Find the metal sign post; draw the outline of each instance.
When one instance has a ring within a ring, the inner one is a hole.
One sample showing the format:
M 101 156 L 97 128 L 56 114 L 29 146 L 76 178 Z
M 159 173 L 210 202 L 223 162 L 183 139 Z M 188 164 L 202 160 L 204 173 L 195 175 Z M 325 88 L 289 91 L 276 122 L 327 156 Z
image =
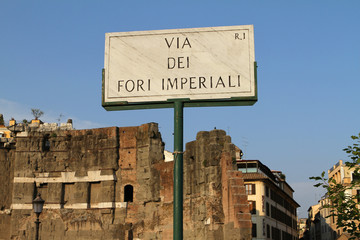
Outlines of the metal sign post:
M 177 101 L 174 101 L 174 162 L 174 188 L 173 213 L 174 211 L 173 218 L 173 240 L 183 240 L 183 102 L 180 100 Z

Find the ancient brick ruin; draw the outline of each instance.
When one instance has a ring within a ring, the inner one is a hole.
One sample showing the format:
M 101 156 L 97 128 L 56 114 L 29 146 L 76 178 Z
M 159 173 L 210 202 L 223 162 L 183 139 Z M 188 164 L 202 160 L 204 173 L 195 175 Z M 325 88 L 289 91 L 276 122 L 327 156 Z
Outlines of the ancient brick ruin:
M 55 239 L 87 239 L 172 239 L 173 209 L 173 162 L 164 162 L 164 145 L 156 122 L 136 127 L 114 127 L 99 129 L 39 132 L 30 132 L 27 137 L 16 137 L 16 144 L 9 148 L 0 148 L 0 239 L 34 239 L 35 231 L 35 215 L 32 210 L 32 201 L 38 192 L 46 202 L 40 218 L 40 239 L 50 240 Z M 184 156 L 184 239 L 194 240 L 199 239 L 251 239 L 251 217 L 243 180 L 242 173 L 236 170 L 236 148 L 223 130 L 214 130 L 209 132 L 199 132 L 196 140 L 187 144 Z

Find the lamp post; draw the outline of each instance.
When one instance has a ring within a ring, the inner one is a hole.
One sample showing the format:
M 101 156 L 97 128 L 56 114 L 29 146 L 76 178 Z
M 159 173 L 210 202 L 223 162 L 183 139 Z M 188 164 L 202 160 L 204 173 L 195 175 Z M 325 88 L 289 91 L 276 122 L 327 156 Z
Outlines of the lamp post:
M 41 198 L 41 195 L 42 194 L 38 193 L 36 198 L 33 201 L 33 209 L 36 214 L 37 219 L 36 220 L 35 222 L 36 226 L 36 231 L 35 240 L 38 240 L 39 238 L 39 223 L 40 225 L 39 217 L 43 209 L 43 206 L 45 201 Z

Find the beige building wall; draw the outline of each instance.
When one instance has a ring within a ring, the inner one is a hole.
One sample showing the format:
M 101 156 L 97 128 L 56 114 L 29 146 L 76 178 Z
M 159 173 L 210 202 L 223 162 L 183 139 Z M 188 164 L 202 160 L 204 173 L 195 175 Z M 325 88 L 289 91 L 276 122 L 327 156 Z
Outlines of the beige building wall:
M 330 215 L 330 209 L 325 207 L 323 207 L 330 203 L 329 199 L 327 198 L 322 198 L 319 202 L 319 208 L 318 210 L 320 213 L 321 236 L 321 240 L 331 240 L 335 239 L 336 235 L 336 232 L 334 235 L 334 231 L 331 226 L 331 217 L 327 217 Z
M 287 183 L 276 178 L 270 171 L 266 172 L 267 167 L 263 165 L 258 161 L 256 161 L 258 169 L 256 173 L 253 167 L 246 170 L 250 171 L 247 173 L 243 171 L 244 175 L 246 191 L 252 214 L 253 231 L 256 231 L 252 238 L 254 240 L 281 239 L 293 239 L 297 237 L 297 223 L 296 208 L 300 207 L 292 197 L 293 190 Z M 286 202 L 286 204 L 281 204 L 280 201 Z M 247 160 L 239 161 L 237 162 L 240 163 Z M 255 206 L 255 211 L 251 208 Z M 254 186 L 256 190 L 252 190 Z M 259 168 L 264 168 L 263 171 Z M 279 180 L 277 182 L 273 180 Z
M 347 167 L 343 161 L 344 160 L 339 160 L 339 162 L 335 164 L 332 168 L 328 170 L 328 178 L 332 180 L 332 178 L 336 180 L 336 183 L 340 183 L 346 186 L 350 185 L 354 179 L 353 180 L 353 175 L 354 169 Z M 343 229 L 337 229 L 336 222 L 336 217 L 331 217 L 330 220 L 330 225 L 332 229 L 336 232 L 338 236 L 342 235 L 344 233 Z M 359 194 L 360 188 L 360 187 L 355 187 L 355 188 L 347 190 L 346 194 L 349 196 L 355 196 Z
M 4 125 L 0 125 L 0 138 L 2 137 L 6 138 L 10 138 L 11 137 L 10 134 L 11 133 Z
M 331 212 L 330 213 L 331 209 L 324 207 L 326 204 L 330 204 L 330 200 L 325 196 L 321 199 L 320 199 L 318 204 L 310 207 L 308 211 L 309 213 L 309 222 L 308 227 L 310 232 L 310 236 L 314 239 L 317 237 L 322 240 L 331 240 L 338 239 L 341 235 L 342 237 L 346 236 L 346 232 L 343 231 L 343 229 L 338 229 L 336 224 L 337 218 L 333 216 L 330 216 Z M 342 160 L 340 160 L 328 170 L 328 179 L 335 179 L 336 183 L 342 184 L 348 186 L 352 183 L 353 179 L 353 170 L 346 166 Z M 359 195 L 360 188 L 356 187 L 353 189 L 347 190 L 346 193 L 349 196 L 354 196 Z

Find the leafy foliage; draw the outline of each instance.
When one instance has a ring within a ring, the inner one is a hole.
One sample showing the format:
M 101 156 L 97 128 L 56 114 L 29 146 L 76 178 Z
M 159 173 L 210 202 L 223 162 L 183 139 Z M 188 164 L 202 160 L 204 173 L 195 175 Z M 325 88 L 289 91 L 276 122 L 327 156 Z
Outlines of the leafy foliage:
M 346 166 L 353 171 L 353 180 L 351 183 L 347 184 L 338 183 L 333 177 L 329 179 L 325 178 L 325 172 L 322 172 L 321 176 L 313 177 L 309 178 L 320 182 L 314 185 L 316 187 L 324 187 L 327 191 L 327 197 L 331 202 L 323 207 L 330 209 L 330 215 L 326 217 L 334 217 L 336 220 L 337 229 L 342 229 L 350 234 L 350 239 L 360 239 L 360 209 L 359 196 L 355 194 L 352 194 L 352 190 L 360 187 L 360 164 L 360 133 L 359 135 L 350 137 L 356 142 L 344 149 L 343 150 L 349 155 L 350 161 L 345 162 Z

